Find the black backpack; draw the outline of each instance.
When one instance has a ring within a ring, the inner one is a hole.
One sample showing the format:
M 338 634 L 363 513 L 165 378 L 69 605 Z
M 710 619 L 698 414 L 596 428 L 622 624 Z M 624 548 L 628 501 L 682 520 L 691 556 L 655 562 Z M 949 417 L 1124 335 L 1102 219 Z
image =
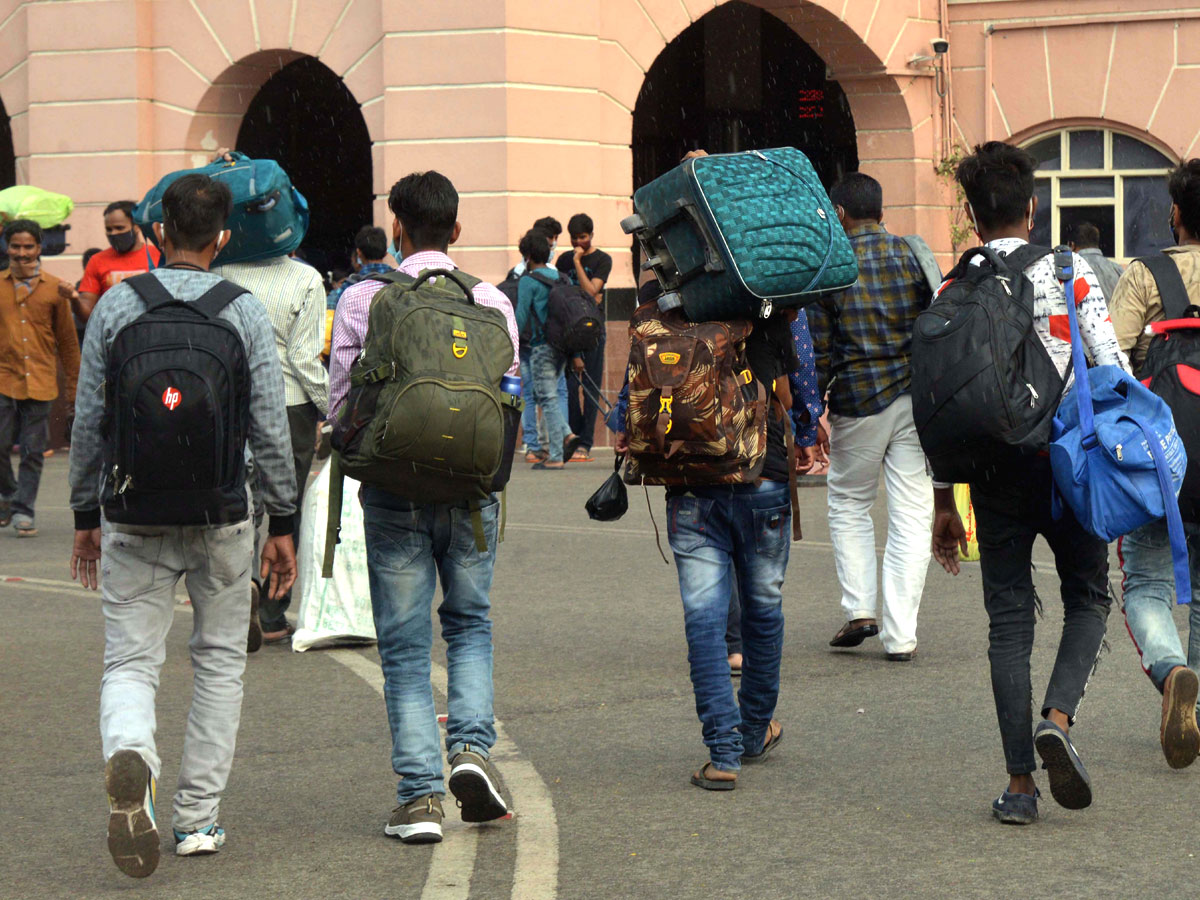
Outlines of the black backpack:
M 988 247 L 973 248 L 964 253 L 936 298 L 915 320 L 912 351 L 912 395 L 914 419 L 921 443 L 937 480 L 967 484 L 986 476 L 988 469 L 1046 449 L 1065 383 L 1034 329 L 1034 287 L 1022 271 L 1052 250 L 1027 244 L 1002 257 Z M 981 265 L 970 264 L 977 255 L 985 258 Z
M 1181 517 L 1188 522 L 1200 522 L 1200 320 L 1200 309 L 1190 298 L 1177 266 L 1168 254 L 1135 260 L 1145 265 L 1154 277 L 1167 321 L 1153 323 L 1155 335 L 1150 344 L 1139 377 L 1168 404 L 1187 455 L 1188 463 L 1179 498 Z
M 518 307 L 519 299 L 518 288 L 520 278 L 511 269 L 504 281 L 499 282 L 495 287 L 509 299 L 515 314 Z M 530 321 L 519 333 L 519 337 L 522 342 L 528 341 L 532 336 L 532 326 Z
M 146 303 L 146 311 L 118 331 L 109 350 L 102 429 L 105 462 L 102 498 L 106 518 L 115 523 L 166 525 L 218 525 L 239 522 L 247 517 L 245 446 L 248 430 L 250 398 L 250 369 L 241 336 L 231 324 L 217 317 L 221 310 L 247 290 L 223 280 L 195 301 L 178 301 L 152 273 L 125 280 Z
M 547 343 L 562 353 L 571 354 L 586 352 L 599 345 L 604 333 L 604 323 L 599 319 L 597 303 L 581 287 L 563 279 L 553 280 L 530 271 L 528 275 L 550 289 L 547 320 L 542 324 Z

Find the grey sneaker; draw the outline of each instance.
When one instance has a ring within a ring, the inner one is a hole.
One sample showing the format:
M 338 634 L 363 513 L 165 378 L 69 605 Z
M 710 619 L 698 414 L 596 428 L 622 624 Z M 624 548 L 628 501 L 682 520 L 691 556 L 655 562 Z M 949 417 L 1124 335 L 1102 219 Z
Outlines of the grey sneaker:
M 500 789 L 501 782 L 498 774 L 485 757 L 471 749 L 469 744 L 450 761 L 451 770 L 447 785 L 461 807 L 462 821 L 474 823 L 485 822 L 505 817 L 509 811 Z
M 392 837 L 398 837 L 403 843 L 434 843 L 441 842 L 443 838 L 442 824 L 443 811 L 439 796 L 435 794 L 427 794 L 394 809 L 385 828 L 385 834 Z

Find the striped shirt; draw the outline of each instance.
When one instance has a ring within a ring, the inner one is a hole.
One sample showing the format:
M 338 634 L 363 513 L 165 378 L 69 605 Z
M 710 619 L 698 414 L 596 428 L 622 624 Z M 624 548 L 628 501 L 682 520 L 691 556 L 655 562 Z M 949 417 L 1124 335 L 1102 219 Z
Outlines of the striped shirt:
M 253 262 L 237 263 L 214 267 L 211 271 L 249 290 L 264 304 L 275 335 L 275 343 L 283 371 L 286 405 L 294 406 L 312 402 L 323 417 L 328 409 L 328 376 L 320 360 L 324 347 L 324 318 L 326 296 L 320 274 L 310 266 L 286 256 Z
M 365 340 L 371 302 L 376 293 L 385 285 L 381 282 L 369 279 L 350 286 L 339 300 L 333 326 L 330 361 L 330 418 L 337 414 L 349 391 L 351 367 L 361 354 Z M 513 364 L 508 373 L 514 375 L 519 374 L 519 332 L 510 300 L 493 285 L 482 282 L 473 288 L 474 299 L 481 305 L 499 309 L 507 320 L 509 335 L 513 345 Z M 446 254 L 435 251 L 420 251 L 409 256 L 400 265 L 400 271 L 414 277 L 424 270 L 437 269 L 455 270 L 457 266 Z
M 291 516 L 295 511 L 296 479 L 284 399 L 284 386 L 268 320 L 259 301 L 249 295 L 241 295 L 221 311 L 220 318 L 232 324 L 243 342 L 251 375 L 248 444 L 253 456 L 267 513 L 273 517 Z M 130 285 L 123 282 L 106 291 L 89 319 L 83 350 L 76 401 L 76 419 L 72 434 L 69 476 L 71 490 L 70 505 L 77 513 L 99 510 L 101 485 L 106 474 L 102 469 L 101 423 L 105 410 L 104 390 L 109 350 L 118 331 L 145 311 L 146 304 Z M 152 272 L 177 299 L 193 302 L 220 281 L 210 273 L 163 267 Z

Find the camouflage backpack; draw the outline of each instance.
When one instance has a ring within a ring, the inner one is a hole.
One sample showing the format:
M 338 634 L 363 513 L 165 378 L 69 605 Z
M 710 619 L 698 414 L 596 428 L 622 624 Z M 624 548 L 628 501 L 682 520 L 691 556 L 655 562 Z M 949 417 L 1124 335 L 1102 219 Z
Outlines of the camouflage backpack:
M 629 411 L 626 425 L 630 459 L 625 474 L 627 483 L 657 485 L 709 485 L 753 482 L 761 475 L 767 444 L 767 407 L 765 387 L 753 374 L 746 360 L 745 341 L 754 327 L 750 321 L 688 323 L 680 309 L 661 312 L 657 302 L 649 302 L 637 308 L 630 322 L 631 344 L 629 360 Z
M 519 396 L 501 391 L 501 380 L 513 364 L 514 349 L 503 312 L 477 304 L 471 290 L 480 282 L 460 271 L 425 270 L 416 278 L 397 271 L 371 277 L 388 283 L 372 299 L 363 351 L 351 370 L 351 388 L 333 430 L 334 464 L 330 503 L 330 532 L 327 536 L 326 568 L 330 569 L 336 528 L 340 523 L 341 474 L 417 503 L 472 502 L 476 544 L 486 550 L 477 504 L 503 488 L 509 477 L 522 404 Z

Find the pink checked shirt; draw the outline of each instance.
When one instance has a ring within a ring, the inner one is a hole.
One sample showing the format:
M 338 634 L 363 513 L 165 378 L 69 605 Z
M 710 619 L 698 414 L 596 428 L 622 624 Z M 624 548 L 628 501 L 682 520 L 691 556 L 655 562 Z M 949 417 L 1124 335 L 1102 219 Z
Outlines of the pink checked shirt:
M 350 369 L 361 353 L 367 331 L 370 305 L 375 294 L 385 285 L 381 282 L 367 279 L 350 286 L 342 295 L 338 303 L 332 332 L 330 366 L 330 419 L 338 414 L 348 394 L 350 383 Z M 473 290 L 474 298 L 479 304 L 498 309 L 505 315 L 514 350 L 513 364 L 508 374 L 519 374 L 519 332 L 512 306 L 507 297 L 491 284 L 481 282 Z M 454 262 L 445 254 L 435 251 L 420 251 L 406 258 L 399 267 L 402 272 L 415 277 L 424 269 L 456 269 Z

